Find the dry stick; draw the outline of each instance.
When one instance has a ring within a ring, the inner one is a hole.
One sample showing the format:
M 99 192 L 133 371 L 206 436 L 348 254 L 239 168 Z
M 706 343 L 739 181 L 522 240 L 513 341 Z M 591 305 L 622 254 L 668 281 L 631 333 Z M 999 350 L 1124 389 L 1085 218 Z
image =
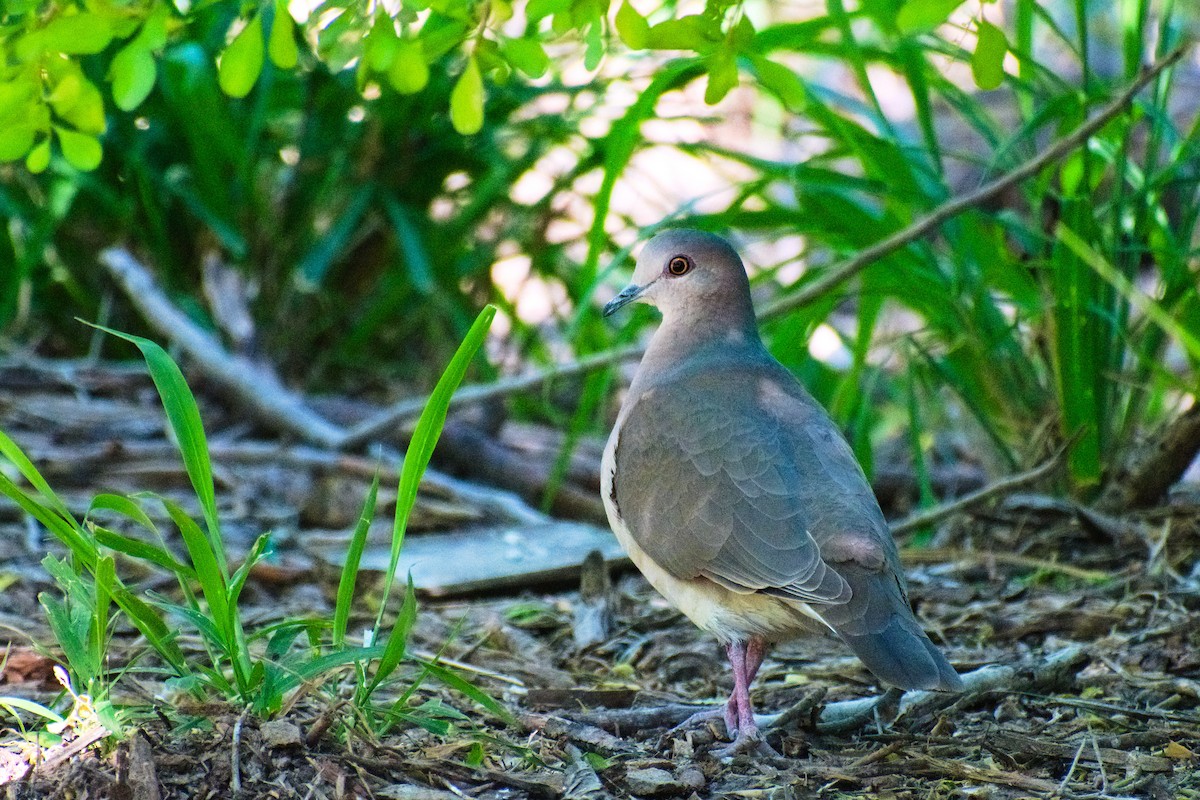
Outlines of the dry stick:
M 856 275 L 874 262 L 919 239 L 947 220 L 994 197 L 1070 153 L 1123 111 L 1137 93 L 1162 72 L 1180 59 L 1186 50 L 1186 45 L 1178 48 L 1145 70 L 1116 98 L 1071 133 L 1014 170 L 968 194 L 948 201 L 920 220 L 845 261 L 827 268 L 818 278 L 795 293 L 768 304 L 758 316 L 763 320 L 771 319 L 812 302 L 840 283 Z M 461 387 L 456 398 L 456 404 L 474 403 L 535 388 L 556 378 L 572 376 L 640 357 L 646 351 L 642 346 L 628 347 L 592 354 L 571 362 L 488 384 L 475 384 Z M 343 446 L 351 447 L 368 440 L 373 434 L 420 412 L 426 403 L 426 398 L 412 398 L 397 403 L 354 429 Z
M 989 485 L 962 497 L 910 515 L 890 526 L 893 534 L 898 535 L 932 525 L 948 517 L 975 507 L 995 497 L 1008 494 L 1014 490 L 1035 482 L 1055 471 L 1062 463 L 1066 449 L 1062 449 L 1047 461 L 1028 471 L 1000 479 Z
M 150 324 L 183 349 L 207 378 L 215 382 L 271 429 L 294 434 L 304 440 L 328 447 L 336 447 L 345 437 L 345 431 L 305 406 L 301 396 L 284 386 L 274 372 L 242 356 L 229 354 L 214 337 L 197 326 L 170 301 L 144 266 L 125 249 L 111 248 L 102 252 L 99 259 Z
M 184 350 L 198 369 L 230 398 L 246 409 L 271 430 L 295 435 L 302 440 L 323 448 L 343 449 L 350 436 L 346 429 L 330 422 L 306 405 L 302 396 L 283 385 L 274 371 L 267 366 L 227 352 L 217 340 L 196 325 L 175 306 L 156 283 L 151 273 L 126 250 L 111 248 L 101 253 L 100 259 L 150 325 Z M 547 517 L 529 506 L 514 493 L 479 486 L 427 469 L 422 483 L 451 494 L 467 502 L 480 501 L 485 508 L 499 511 L 514 522 L 535 524 L 546 521 Z M 330 460 L 329 453 L 300 447 L 287 450 L 293 455 L 313 463 Z M 264 445 L 270 458 L 277 458 L 280 450 L 272 445 Z M 397 466 L 401 460 L 399 455 L 386 459 Z M 209 445 L 214 453 L 222 448 L 218 443 Z M 334 457 L 334 467 L 342 460 Z
M 962 675 L 963 689 L 961 693 L 926 691 L 908 692 L 898 699 L 898 716 L 930 714 L 952 704 L 972 702 L 981 695 L 997 691 L 1013 693 L 1048 690 L 1062 685 L 1080 669 L 1089 656 L 1085 647 L 1070 646 L 1051 654 L 1040 661 L 1015 665 L 987 665 Z M 875 720 L 875 712 L 881 701 L 895 698 L 895 693 L 890 690 L 878 696 L 836 702 L 826 705 L 816 714 L 812 697 L 804 697 L 792 708 L 776 714 L 754 715 L 759 728 L 782 730 L 798 727 L 832 733 L 844 733 Z M 699 707 L 691 704 L 674 703 L 661 706 L 620 709 L 596 709 L 578 712 L 562 711 L 562 716 L 626 735 L 643 730 L 672 727 L 692 716 Z
M 1062 683 L 1064 678 L 1075 673 L 1086 659 L 1087 651 L 1083 647 L 1071 646 L 1057 652 L 1040 662 L 1030 665 L 988 665 L 962 675 L 963 689 L 961 694 L 926 691 L 907 692 L 899 701 L 899 714 L 928 713 L 954 703 L 994 691 L 1019 692 Z M 873 720 L 877 705 L 890 696 L 886 692 L 880 696 L 831 703 L 822 710 L 815 726 L 819 732 L 845 732 Z M 792 722 L 797 718 L 785 711 L 780 714 L 756 715 L 755 719 L 762 728 L 776 728 L 781 721 Z
M 645 348 L 638 346 L 629 347 L 592 354 L 560 366 L 503 379 L 487 384 L 472 384 L 458 388 L 450 402 L 450 408 L 478 403 L 494 398 L 533 389 L 552 379 L 582 374 L 641 356 Z M 399 401 L 352 428 L 338 446 L 343 449 L 352 449 L 369 441 L 380 433 L 397 425 L 407 419 L 419 415 L 426 405 L 429 397 L 415 397 Z
M 1107 581 L 1114 576 L 1098 570 L 1090 570 L 1058 562 L 1007 552 L 984 550 L 975 550 L 969 551 L 952 548 L 906 548 L 901 551 L 901 560 L 907 564 L 927 564 L 944 565 L 958 563 L 981 564 L 985 565 L 1000 564 L 1036 571 L 1041 571 L 1061 574 L 1090 583 L 1101 583 Z

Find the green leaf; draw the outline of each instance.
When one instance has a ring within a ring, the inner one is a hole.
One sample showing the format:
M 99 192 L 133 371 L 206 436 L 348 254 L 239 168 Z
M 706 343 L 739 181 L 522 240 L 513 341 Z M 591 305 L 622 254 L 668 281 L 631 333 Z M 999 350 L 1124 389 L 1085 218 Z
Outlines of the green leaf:
M 722 38 L 719 28 L 698 15 L 690 15 L 679 18 L 663 21 L 650 28 L 648 32 L 647 46 L 654 49 L 667 49 L 692 50 L 702 53 L 710 52 Z
M 707 104 L 713 105 L 719 102 L 734 88 L 738 85 L 738 73 L 734 54 L 724 47 L 713 53 L 708 60 L 708 79 L 704 99 Z
M 368 694 L 372 693 L 377 686 L 389 677 L 403 660 L 407 652 L 407 645 L 412 628 L 415 623 L 417 612 L 417 604 L 414 585 L 410 574 L 407 581 L 405 595 L 400 611 L 384 646 L 384 651 L 381 657 L 374 676 L 367 690 Z
M 86 517 L 90 518 L 95 511 L 102 510 L 112 511 L 127 517 L 157 536 L 158 531 L 153 522 L 136 502 L 124 496 L 110 493 L 102 493 L 95 496 L 90 504 Z
M 588 71 L 593 71 L 598 68 L 604 54 L 604 40 L 602 24 L 597 14 L 588 26 L 585 38 L 586 43 L 584 65 Z
M 114 600 L 139 630 L 158 654 L 180 675 L 188 674 L 186 658 L 175 640 L 177 633 L 169 628 L 149 604 L 134 595 L 122 586 L 118 585 L 114 592 Z
M 547 16 L 554 14 L 558 14 L 568 10 L 571 5 L 571 0 L 529 0 L 526 10 L 526 17 L 530 23 L 536 23 Z
M 971 62 L 973 76 L 977 86 L 984 90 L 992 90 L 1001 86 L 1004 78 L 1003 62 L 1008 49 L 1008 45 L 1005 35 L 1001 29 L 986 20 L 980 19 L 977 23 L 977 43 Z
M 955 10 L 963 4 L 964 0 L 908 0 L 900 10 L 896 19 L 896 24 L 900 32 L 907 35 L 931 30 L 944 23 Z
M 399 40 L 395 32 L 393 20 L 384 13 L 374 22 L 366 37 L 363 56 L 370 68 L 378 72 L 386 72 L 393 62 Z
M 78 170 L 86 172 L 96 169 L 101 162 L 103 152 L 99 140 L 95 137 L 55 125 L 54 130 L 58 136 L 63 155 L 68 162 Z
M 405 39 L 397 40 L 388 73 L 389 84 L 400 94 L 413 94 L 422 91 L 428 83 L 430 74 L 420 40 Z
M 388 570 L 385 574 L 379 613 L 375 627 L 378 631 L 395 576 L 410 513 L 415 503 L 420 480 L 432 456 L 434 448 L 444 426 L 449 404 L 455 390 L 461 382 L 472 359 L 483 343 L 497 310 L 494 305 L 487 305 L 478 315 L 436 385 L 415 426 L 401 469 L 398 485 Z
M 199 411 L 194 398 L 178 366 L 158 344 L 150 340 L 98 325 L 92 325 L 98 329 L 134 344 L 141 351 L 149 372 L 158 392 L 194 491 L 202 509 L 221 568 L 225 568 L 224 554 L 216 511 L 215 493 L 205 433 Z
M 465 68 L 452 90 L 450 97 L 450 118 L 455 130 L 463 135 L 473 135 L 482 129 L 484 118 L 484 89 L 481 74 L 476 60 L 473 55 L 468 60 Z
M 134 40 L 137 45 L 148 51 L 158 50 L 166 45 L 167 35 L 167 24 L 170 17 L 170 12 L 166 3 L 156 6 L 144 23 L 138 35 Z
M 30 124 L 15 124 L 14 125 L 0 126 L 0 162 L 17 160 L 29 154 L 36 138 L 37 130 Z M 46 159 L 48 164 L 48 154 Z
M 167 551 L 157 546 L 135 539 L 105 528 L 97 526 L 93 531 L 96 543 L 134 558 L 160 566 L 175 576 L 187 580 L 196 580 L 196 574 L 192 568 L 179 562 Z
M 485 708 L 509 724 L 515 724 L 515 719 L 510 711 L 493 698 L 452 670 L 435 662 L 422 660 L 423 667 L 448 688 L 458 691 Z
M 32 701 L 22 698 L 11 696 L 0 696 L 0 706 L 6 709 L 11 715 L 16 716 L 15 711 L 22 711 L 39 716 L 51 722 L 62 723 L 63 719 L 60 715 L 48 708 Z
M 103 556 L 98 560 L 94 580 L 95 598 L 92 618 L 90 639 L 91 659 L 98 671 L 103 663 L 106 649 L 109 617 L 109 609 L 116 580 L 114 559 L 110 556 Z
M 375 510 L 379 481 L 377 473 L 371 485 L 348 549 L 338 585 L 332 633 L 332 641 L 335 648 L 342 647 L 353 601 L 358 571 L 370 526 Z
M 629 48 L 635 50 L 643 49 L 648 45 L 650 37 L 650 27 L 646 19 L 630 4 L 629 0 L 625 0 L 618 11 L 615 18 L 615 24 L 620 40 Z
M 751 50 L 756 32 L 752 22 L 749 17 L 743 14 L 731 30 L 729 42 L 735 52 L 745 52 Z
M 176 525 L 184 542 L 191 565 L 195 571 L 203 594 L 208 603 L 215 627 L 220 635 L 220 641 L 226 648 L 232 648 L 233 640 L 228 624 L 228 602 L 227 587 L 228 583 L 223 564 L 211 542 L 203 533 L 198 525 L 175 503 L 162 497 L 163 505 Z
M 761 85 L 777 97 L 788 110 L 799 114 L 807 105 L 807 93 L 803 82 L 791 69 L 765 58 L 754 58 L 751 62 Z
M 549 65 L 549 58 L 540 42 L 530 39 L 519 38 L 506 40 L 503 45 L 502 50 L 503 54 L 510 64 L 530 78 L 539 78 L 544 75 Z
M 48 98 L 56 114 L 79 131 L 97 135 L 106 131 L 106 122 L 103 97 L 99 89 L 79 71 L 66 74 Z
M 17 468 L 20 473 L 38 492 L 47 503 L 48 507 L 65 519 L 70 519 L 71 515 L 65 503 L 56 495 L 51 487 L 17 443 L 0 430 L 0 453 Z
M 93 569 L 98 556 L 94 541 L 80 530 L 78 523 L 65 512 L 61 515 L 28 495 L 0 470 L 0 492 L 6 495 L 35 519 L 40 522 L 64 544 L 68 547 L 74 557 L 88 569 Z
M 156 77 L 156 67 L 154 59 L 149 51 L 140 46 L 135 42 L 122 49 L 113 59 L 109 73 L 112 84 L 112 91 L 115 104 L 123 111 L 131 111 L 143 102 L 153 88 Z
M 299 53 L 295 38 L 295 23 L 288 10 L 288 3 L 284 0 L 276 0 L 275 4 L 273 21 L 268 44 L 268 51 L 270 59 L 277 67 L 287 70 L 294 68 L 298 62 Z
M 263 34 L 261 16 L 256 14 L 246 25 L 226 49 L 220 59 L 218 78 L 220 87 L 229 97 L 240 98 L 245 97 L 254 86 L 262 70 L 264 57 Z
M 26 158 L 26 167 L 31 173 L 36 174 L 40 173 L 46 169 L 49 164 L 51 155 L 50 140 L 46 138 L 30 150 Z M 0 156 L 0 161 L 5 160 Z
M 100 53 L 106 48 L 112 39 L 113 33 L 108 19 L 97 14 L 81 13 L 69 16 L 61 15 L 52 20 L 41 32 L 41 42 L 46 50 L 67 54 L 78 55 Z

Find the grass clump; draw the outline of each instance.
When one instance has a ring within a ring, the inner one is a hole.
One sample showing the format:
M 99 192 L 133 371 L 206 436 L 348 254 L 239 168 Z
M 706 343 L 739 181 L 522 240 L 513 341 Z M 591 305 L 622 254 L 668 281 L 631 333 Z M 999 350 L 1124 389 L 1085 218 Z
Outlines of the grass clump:
M 476 319 L 440 379 L 414 431 L 399 478 L 390 563 L 377 614 L 362 644 L 352 644 L 347 634 L 362 553 L 375 508 L 379 480 L 377 475 L 366 497 L 341 575 L 332 616 L 287 619 L 256 627 L 246 622 L 239 600 L 252 570 L 267 554 L 269 534 L 259 536 L 239 566 L 231 564 L 222 535 L 207 444 L 199 410 L 178 366 L 160 346 L 144 338 L 104 329 L 138 347 L 155 384 L 201 512 L 198 522 L 173 500 L 151 493 L 132 495 L 98 494 L 82 520 L 76 519 L 16 443 L 0 431 L 0 454 L 28 483 L 25 487 L 0 470 L 0 490 L 52 533 L 67 552 L 64 558 L 48 554 L 42 563 L 62 594 L 42 593 L 41 600 L 74 686 L 89 700 L 107 731 L 120 732 L 120 711 L 110 701 L 115 678 L 108 664 L 112 632 L 122 618 L 136 628 L 159 663 L 150 669 L 166 674 L 169 686 L 201 700 L 222 699 L 265 718 L 279 712 L 299 689 L 314 684 L 339 684 L 347 668 L 351 669 L 353 718 L 378 733 L 402 722 L 445 733 L 451 721 L 466 721 L 463 713 L 437 702 L 411 708 L 408 703 L 425 680 L 434 679 L 505 720 L 509 713 L 486 693 L 434 658 L 420 658 L 407 647 L 419 611 L 411 578 L 404 586 L 396 618 L 385 620 L 408 519 L 419 484 L 445 420 L 448 402 L 484 339 L 496 310 L 489 305 Z M 126 583 L 116 571 L 115 553 L 171 575 L 179 585 L 176 593 L 141 591 Z M 178 557 L 146 510 L 147 503 L 160 503 L 180 535 L 184 551 Z M 8 710 L 32 713 L 62 723 L 55 711 L 26 704 L 0 701 Z M 394 701 L 377 706 L 378 689 L 407 681 Z M 198 635 L 200 653 L 186 651 L 179 642 L 182 629 Z M 139 537 L 117 531 L 105 521 L 112 517 L 139 531 Z

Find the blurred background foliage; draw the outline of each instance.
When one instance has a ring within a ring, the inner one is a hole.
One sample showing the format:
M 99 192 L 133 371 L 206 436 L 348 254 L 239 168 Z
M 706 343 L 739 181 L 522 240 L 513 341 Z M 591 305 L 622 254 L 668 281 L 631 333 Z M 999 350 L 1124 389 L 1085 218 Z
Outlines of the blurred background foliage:
M 502 308 L 487 365 L 479 364 L 478 380 L 627 344 L 653 324 L 648 312 L 618 329 L 601 323 L 597 309 L 622 283 L 632 246 L 664 221 L 731 234 L 744 248 L 760 306 L 796 293 L 827 268 L 1038 153 L 1119 92 L 1143 67 L 1193 36 L 1199 19 L 1191 4 L 1162 0 L 858 0 L 659 2 L 655 0 L 446 0 L 242 2 L 223 0 L 6 0 L 0 18 L 0 321 L 4 346 L 63 356 L 87 353 L 94 343 L 74 316 L 146 332 L 96 262 L 99 250 L 118 244 L 137 254 L 191 316 L 215 328 L 204 294 L 212 265 L 235 270 L 254 321 L 255 334 L 231 345 L 261 353 L 304 389 L 418 393 L 429 385 L 485 302 Z M 1071 489 L 1086 496 L 1160 423 L 1195 401 L 1200 348 L 1196 217 L 1200 208 L 1200 71 L 1193 51 L 1083 148 L 992 202 L 959 215 L 815 301 L 765 322 L 767 344 L 831 409 L 870 472 L 878 442 L 900 436 L 930 497 L 927 466 L 950 448 L 1002 471 L 1034 463 L 1069 439 Z M 517 413 L 582 432 L 603 430 L 612 411 L 612 371 L 509 405 Z

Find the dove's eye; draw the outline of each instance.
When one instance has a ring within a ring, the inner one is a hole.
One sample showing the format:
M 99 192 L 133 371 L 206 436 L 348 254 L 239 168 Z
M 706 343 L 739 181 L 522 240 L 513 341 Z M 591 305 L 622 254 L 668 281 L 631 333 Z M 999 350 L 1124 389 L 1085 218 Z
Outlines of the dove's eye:
M 691 259 L 683 255 L 676 255 L 669 261 L 667 269 L 670 274 L 674 276 L 681 276 L 689 272 L 693 267 L 693 263 Z

